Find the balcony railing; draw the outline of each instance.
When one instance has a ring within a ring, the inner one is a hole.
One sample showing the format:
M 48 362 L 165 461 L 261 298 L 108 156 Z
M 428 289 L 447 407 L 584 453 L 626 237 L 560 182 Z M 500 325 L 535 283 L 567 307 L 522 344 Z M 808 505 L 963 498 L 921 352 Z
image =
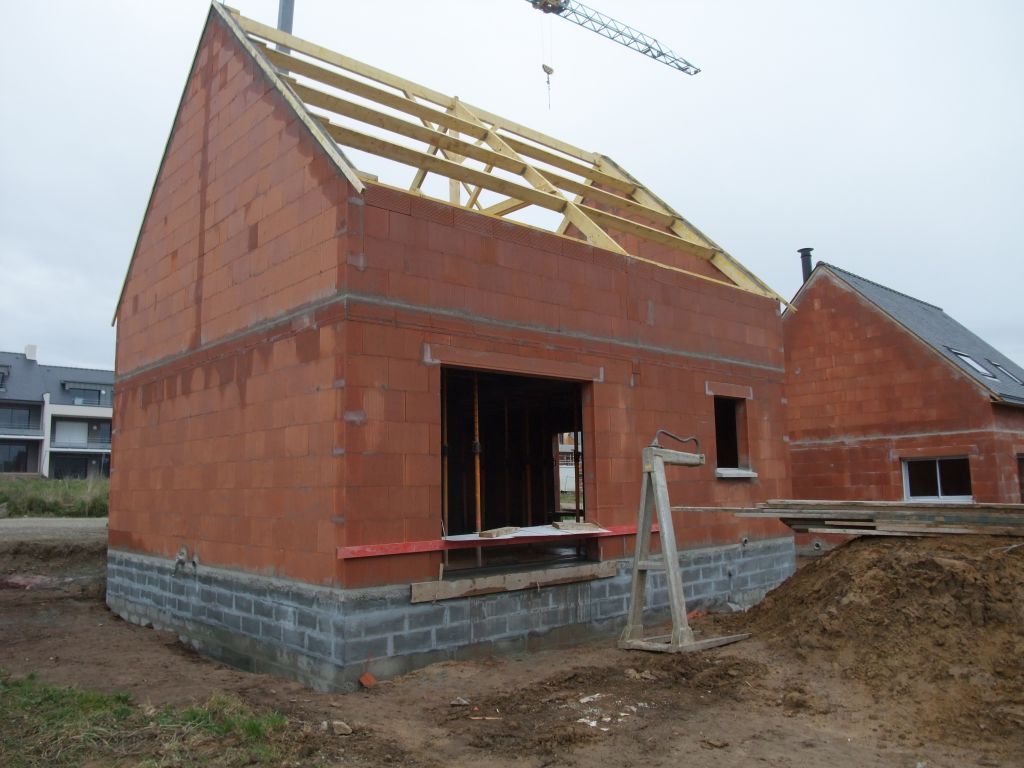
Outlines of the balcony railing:
M 7 435 L 13 435 L 31 437 L 42 437 L 42 429 L 38 423 L 26 426 L 23 424 L 16 426 L 12 424 L 0 422 L 0 434 Z
M 91 439 L 87 441 L 78 441 L 74 442 L 64 441 L 54 441 L 51 445 L 51 449 L 60 450 L 92 450 L 111 451 L 111 440 L 95 440 Z
M 51 397 L 54 404 L 65 405 L 85 406 L 100 407 L 112 407 L 112 395 L 109 393 L 103 395 L 97 394 L 94 396 L 73 396 L 66 393 Z

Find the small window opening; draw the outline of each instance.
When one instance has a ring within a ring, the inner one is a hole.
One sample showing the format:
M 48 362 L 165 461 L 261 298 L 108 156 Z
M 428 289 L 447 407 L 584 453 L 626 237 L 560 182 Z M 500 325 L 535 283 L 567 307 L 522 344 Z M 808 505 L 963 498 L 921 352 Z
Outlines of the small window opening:
M 584 466 L 582 416 L 582 384 L 577 382 L 444 367 L 442 371 L 442 511 L 446 535 L 470 534 L 497 528 L 543 526 L 559 521 L 585 521 Z M 501 569 L 564 560 L 580 560 L 584 553 L 577 541 L 554 541 L 549 542 L 449 551 L 447 571 L 476 567 Z
M 748 446 L 746 420 L 746 399 L 721 396 L 714 396 L 716 451 L 716 476 L 720 477 L 744 478 L 757 477 L 751 468 Z
M 953 500 L 968 501 L 972 499 L 972 491 L 969 462 L 966 457 L 936 459 L 917 459 L 904 461 L 905 495 L 907 499 L 928 500 Z
M 975 360 L 969 355 L 963 352 L 950 348 L 950 351 L 971 368 L 983 376 L 992 379 L 998 379 L 991 372 Z

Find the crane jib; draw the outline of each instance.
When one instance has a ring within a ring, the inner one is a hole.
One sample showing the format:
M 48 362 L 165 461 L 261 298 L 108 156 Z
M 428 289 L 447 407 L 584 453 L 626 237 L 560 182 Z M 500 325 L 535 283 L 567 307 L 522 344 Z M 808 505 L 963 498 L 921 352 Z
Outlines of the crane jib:
M 698 74 L 701 70 L 691 63 L 660 44 L 657 40 L 580 3 L 570 0 L 526 0 L 535 8 L 545 13 L 553 13 L 594 32 L 687 74 L 692 75 Z

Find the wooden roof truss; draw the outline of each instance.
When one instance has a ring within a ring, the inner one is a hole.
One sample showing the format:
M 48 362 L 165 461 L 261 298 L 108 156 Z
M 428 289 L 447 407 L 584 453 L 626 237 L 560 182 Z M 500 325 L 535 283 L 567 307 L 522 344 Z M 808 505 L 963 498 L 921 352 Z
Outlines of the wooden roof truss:
M 424 186 L 431 174 L 447 180 L 447 203 L 497 217 L 506 217 L 533 206 L 562 216 L 555 232 L 564 235 L 572 228 L 593 245 L 667 269 L 710 278 L 628 253 L 610 232 L 636 236 L 705 259 L 738 287 L 785 302 L 781 297 L 606 156 L 581 149 L 441 93 L 324 48 L 246 17 L 216 2 L 214 7 L 293 105 L 306 113 L 301 115 L 359 191 L 365 182 L 381 184 L 379 177 L 359 170 L 339 148 L 361 152 L 415 170 L 407 191 L 433 197 Z

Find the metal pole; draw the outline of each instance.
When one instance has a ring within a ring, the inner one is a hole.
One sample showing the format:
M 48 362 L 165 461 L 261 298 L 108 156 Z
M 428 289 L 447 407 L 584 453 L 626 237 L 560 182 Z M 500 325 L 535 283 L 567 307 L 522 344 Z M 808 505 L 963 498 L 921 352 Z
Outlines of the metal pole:
M 442 369 L 441 376 L 442 444 L 441 448 L 442 454 L 442 489 L 443 536 L 447 536 L 449 532 L 449 478 L 448 455 L 449 451 L 448 444 L 448 415 L 447 400 L 448 394 L 447 372 Z M 448 552 L 446 549 L 443 554 L 444 564 L 448 563 Z
M 479 397 L 478 374 L 474 371 L 473 380 L 473 442 L 474 464 L 475 494 L 475 530 L 479 534 L 482 529 L 481 467 L 480 421 L 479 406 Z M 482 549 L 477 547 L 477 562 L 478 566 L 482 565 Z
M 279 4 L 277 28 L 281 31 L 291 34 L 293 27 L 294 5 L 294 0 L 279 0 Z
M 294 4 L 294 0 L 279 0 L 277 29 L 291 35 L 293 28 Z M 290 53 L 291 49 L 279 43 L 276 48 L 283 53 Z

